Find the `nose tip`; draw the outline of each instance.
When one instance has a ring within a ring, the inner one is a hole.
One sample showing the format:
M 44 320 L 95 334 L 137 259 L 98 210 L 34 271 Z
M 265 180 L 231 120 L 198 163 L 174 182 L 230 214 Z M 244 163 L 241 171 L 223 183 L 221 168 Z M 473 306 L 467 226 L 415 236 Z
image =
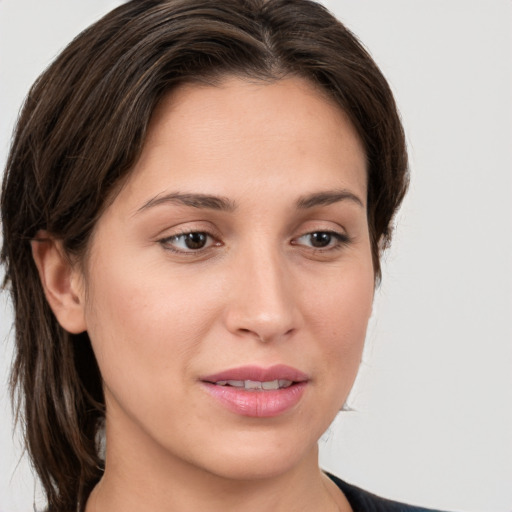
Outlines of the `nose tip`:
M 268 321 L 259 322 L 257 326 L 255 324 L 252 329 L 246 328 L 239 328 L 238 330 L 241 334 L 253 337 L 259 341 L 265 343 L 270 342 L 276 339 L 284 338 L 291 334 L 294 330 L 294 328 L 285 329 L 281 329 L 277 328 L 276 324 L 271 320 L 270 322 Z
M 237 275 L 232 277 L 234 281 L 226 315 L 226 325 L 229 331 L 238 336 L 249 337 L 265 343 L 288 338 L 299 326 L 299 314 L 291 277 L 287 271 L 285 266 L 278 261 L 266 262 L 261 260 L 251 265 L 246 261 Z
M 232 310 L 228 316 L 228 329 L 232 332 L 240 336 L 252 338 L 261 342 L 266 343 L 286 338 L 290 336 L 295 329 L 293 326 L 290 315 L 284 311 L 274 311 L 272 315 L 265 315 L 259 314 L 258 306 L 254 305 L 248 305 L 242 309 L 240 303 L 237 308 L 236 313 Z

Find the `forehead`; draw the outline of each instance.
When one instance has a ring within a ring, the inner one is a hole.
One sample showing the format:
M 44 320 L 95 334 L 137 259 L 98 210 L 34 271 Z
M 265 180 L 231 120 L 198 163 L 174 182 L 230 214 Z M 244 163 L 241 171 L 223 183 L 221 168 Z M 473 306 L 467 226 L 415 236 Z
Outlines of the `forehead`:
M 150 122 L 143 150 L 125 187 L 130 194 L 154 193 L 156 189 L 175 189 L 224 195 L 237 186 L 258 187 L 262 183 L 274 183 L 276 187 L 288 182 L 288 189 L 297 188 L 297 195 L 302 193 L 301 189 L 344 188 L 349 185 L 366 201 L 366 160 L 362 143 L 347 116 L 338 105 L 306 80 L 294 77 L 272 82 L 257 82 L 233 78 L 226 79 L 216 86 L 193 84 L 183 85 L 166 95 L 157 106 Z

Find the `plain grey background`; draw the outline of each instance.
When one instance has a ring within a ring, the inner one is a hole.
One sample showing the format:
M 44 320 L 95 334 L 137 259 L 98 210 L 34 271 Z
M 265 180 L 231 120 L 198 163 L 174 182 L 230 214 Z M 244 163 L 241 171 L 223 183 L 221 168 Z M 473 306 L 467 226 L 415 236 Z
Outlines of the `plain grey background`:
M 356 411 L 342 413 L 320 442 L 322 465 L 342 477 L 377 493 L 397 499 L 455 511 L 478 512 L 512 511 L 512 14 L 511 0 L 324 0 L 325 4 L 360 37 L 392 84 L 403 117 L 410 148 L 412 180 L 410 193 L 400 214 L 394 245 L 385 258 L 383 284 L 378 290 L 361 372 L 349 403 Z M 0 0 L 0 163 L 4 165 L 11 133 L 20 104 L 29 86 L 65 44 L 81 30 L 120 2 L 112 0 Z M 6 383 L 12 348 L 9 332 L 12 318 L 5 292 L 0 298 L 0 512 L 28 512 L 38 494 L 26 457 L 22 457 L 18 433 L 13 433 Z

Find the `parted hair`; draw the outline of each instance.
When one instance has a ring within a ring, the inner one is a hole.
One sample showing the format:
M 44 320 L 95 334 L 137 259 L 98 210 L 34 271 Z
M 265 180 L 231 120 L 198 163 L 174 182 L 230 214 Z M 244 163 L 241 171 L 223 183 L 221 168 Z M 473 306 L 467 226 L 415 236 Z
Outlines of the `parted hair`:
M 406 191 L 408 180 L 406 147 L 401 122 L 390 88 L 375 63 L 353 34 L 320 5 L 308 0 L 132 0 L 117 8 L 77 36 L 37 80 L 26 98 L 16 127 L 4 175 L 1 199 L 3 242 L 0 259 L 5 269 L 5 287 L 11 295 L 14 311 L 15 358 L 11 376 L 11 391 L 18 418 L 24 429 L 27 448 L 46 495 L 49 512 L 83 511 L 89 493 L 105 471 L 100 440 L 105 411 L 101 377 L 87 333 L 70 335 L 59 324 L 47 303 L 29 245 L 41 229 L 60 241 L 70 258 L 83 259 L 95 223 L 129 174 L 140 153 L 153 110 L 164 94 L 184 83 L 201 82 L 214 85 L 226 75 L 273 82 L 289 75 L 307 79 L 334 100 L 350 119 L 363 143 L 367 160 L 368 185 L 367 210 L 376 282 L 380 277 L 380 253 L 390 240 L 393 219 Z

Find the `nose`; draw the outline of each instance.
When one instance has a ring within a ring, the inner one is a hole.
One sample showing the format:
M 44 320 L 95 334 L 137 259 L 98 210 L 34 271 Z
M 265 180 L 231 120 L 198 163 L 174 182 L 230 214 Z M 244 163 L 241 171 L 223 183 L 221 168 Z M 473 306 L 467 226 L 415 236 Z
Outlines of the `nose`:
M 225 315 L 225 322 L 228 330 L 238 336 L 254 338 L 262 342 L 271 342 L 285 339 L 289 337 L 299 328 L 301 316 L 294 284 L 290 271 L 284 257 L 279 255 L 278 251 L 260 251 L 238 256 L 237 260 L 231 267 L 229 293 L 229 298 Z

